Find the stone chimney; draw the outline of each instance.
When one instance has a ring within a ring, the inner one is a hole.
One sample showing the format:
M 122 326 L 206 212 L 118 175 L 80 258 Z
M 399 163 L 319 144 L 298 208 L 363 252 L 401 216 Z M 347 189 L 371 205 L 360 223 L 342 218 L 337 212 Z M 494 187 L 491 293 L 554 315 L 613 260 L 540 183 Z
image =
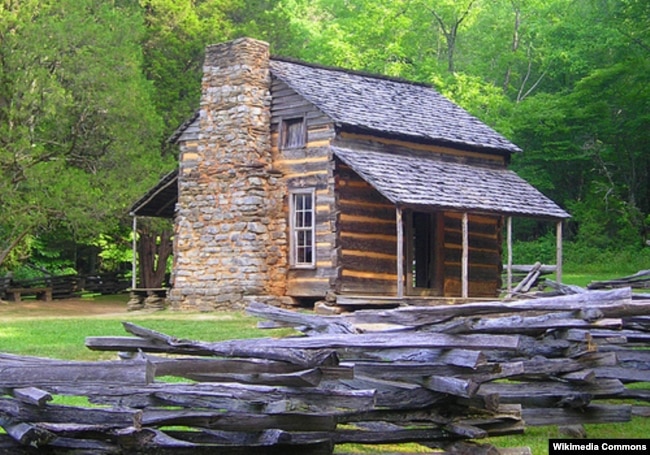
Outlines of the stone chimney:
M 282 211 L 283 189 L 279 176 L 272 171 L 270 127 L 270 76 L 268 43 L 242 37 L 232 42 L 209 46 L 206 50 L 200 109 L 198 141 L 190 148 L 181 146 L 179 169 L 179 190 L 175 231 L 173 288 L 168 296 L 174 309 L 217 310 L 243 308 L 249 300 L 278 300 L 284 293 L 286 285 L 287 254 L 286 221 Z

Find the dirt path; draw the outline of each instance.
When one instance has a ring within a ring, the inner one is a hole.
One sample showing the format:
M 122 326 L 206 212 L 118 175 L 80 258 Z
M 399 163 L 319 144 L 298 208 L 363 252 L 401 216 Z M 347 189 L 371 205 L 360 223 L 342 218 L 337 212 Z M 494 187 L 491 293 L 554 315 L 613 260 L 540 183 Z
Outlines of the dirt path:
M 0 301 L 0 320 L 5 317 L 87 317 L 111 315 L 117 315 L 127 313 L 127 308 L 125 300 L 121 295 L 113 299 L 104 297 L 98 300 L 88 298 L 80 299 L 72 299 L 54 300 L 50 302 L 45 302 L 34 300 L 24 300 L 18 303 L 5 301 Z

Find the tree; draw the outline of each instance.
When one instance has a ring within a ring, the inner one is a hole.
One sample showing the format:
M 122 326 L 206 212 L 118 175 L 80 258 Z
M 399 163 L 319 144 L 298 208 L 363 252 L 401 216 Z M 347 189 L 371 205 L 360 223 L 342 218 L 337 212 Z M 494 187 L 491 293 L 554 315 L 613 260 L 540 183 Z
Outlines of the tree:
M 22 2 L 3 2 L 0 18 L 0 144 L 0 265 L 26 237 L 56 227 L 67 229 L 77 240 L 90 238 L 119 221 L 134 194 L 138 194 L 163 167 L 158 152 L 160 121 L 150 102 L 150 86 L 142 75 L 140 45 L 142 18 L 132 5 L 123 6 L 100 0 L 69 0 L 29 1 Z
M 167 269 L 167 262 L 172 253 L 172 229 L 168 222 L 161 221 L 148 220 L 139 222 L 138 238 L 139 286 L 143 288 L 161 288 L 164 282 Z

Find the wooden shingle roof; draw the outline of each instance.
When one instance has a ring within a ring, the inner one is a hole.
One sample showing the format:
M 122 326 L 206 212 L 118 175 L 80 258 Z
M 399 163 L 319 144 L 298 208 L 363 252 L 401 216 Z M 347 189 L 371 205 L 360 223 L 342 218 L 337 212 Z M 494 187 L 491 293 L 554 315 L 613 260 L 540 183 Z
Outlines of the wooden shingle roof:
M 522 151 L 519 147 L 427 85 L 375 75 L 370 75 L 338 68 L 331 68 L 277 58 L 272 58 L 270 64 L 271 73 L 286 84 L 342 127 L 384 135 L 400 136 L 445 146 L 456 146 L 508 154 Z M 187 131 L 193 130 L 198 131 L 199 111 L 176 130 L 168 140 L 173 144 Z
M 271 62 L 271 73 L 317 107 L 334 121 L 342 126 L 429 141 L 443 145 L 454 145 L 482 149 L 496 150 L 509 153 L 521 151 L 518 147 L 472 115 L 440 94 L 430 86 L 379 76 L 368 75 L 337 68 L 330 68 L 273 58 Z
M 337 147 L 333 147 L 334 154 L 395 205 L 417 209 L 439 209 L 491 213 L 506 215 L 558 219 L 570 218 L 569 214 L 512 171 L 444 161 L 423 154 L 411 155 L 374 151 L 351 150 Z

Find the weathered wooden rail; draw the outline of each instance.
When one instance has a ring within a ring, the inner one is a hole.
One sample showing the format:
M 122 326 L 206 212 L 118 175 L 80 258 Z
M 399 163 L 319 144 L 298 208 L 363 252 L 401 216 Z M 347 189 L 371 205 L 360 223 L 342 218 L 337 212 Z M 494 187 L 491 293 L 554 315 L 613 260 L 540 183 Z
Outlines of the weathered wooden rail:
M 22 296 L 29 296 L 34 295 L 37 299 L 48 301 L 55 299 L 64 299 L 78 297 L 84 292 L 105 294 L 116 294 L 124 291 L 130 287 L 131 283 L 118 274 L 114 273 L 105 273 L 93 275 L 79 275 L 45 276 L 31 279 L 17 280 L 7 277 L 0 278 L 0 298 L 12 301 L 19 302 Z
M 526 425 L 602 423 L 628 421 L 632 414 L 647 415 L 624 400 L 650 400 L 650 389 L 627 389 L 627 383 L 650 380 L 650 351 L 648 345 L 650 302 L 632 301 L 629 288 L 520 302 L 500 302 L 359 312 L 347 316 L 325 317 L 289 312 L 262 305 L 251 305 L 249 313 L 271 320 L 265 326 L 293 326 L 309 336 L 209 342 L 181 339 L 128 323 L 123 324 L 130 337 L 90 337 L 85 342 L 90 349 L 121 351 L 127 361 L 75 362 L 0 354 L 0 424 L 8 434 L 0 438 L 0 453 L 51 453 L 191 453 L 330 454 L 336 445 L 350 442 L 376 444 L 411 441 L 453 453 L 526 453 L 525 449 L 513 452 L 479 443 L 483 437 L 524 432 Z M 52 405 L 52 395 L 83 396 L 99 407 Z M 163 375 L 189 379 L 196 382 L 163 382 Z M 603 403 L 615 397 L 623 404 Z

